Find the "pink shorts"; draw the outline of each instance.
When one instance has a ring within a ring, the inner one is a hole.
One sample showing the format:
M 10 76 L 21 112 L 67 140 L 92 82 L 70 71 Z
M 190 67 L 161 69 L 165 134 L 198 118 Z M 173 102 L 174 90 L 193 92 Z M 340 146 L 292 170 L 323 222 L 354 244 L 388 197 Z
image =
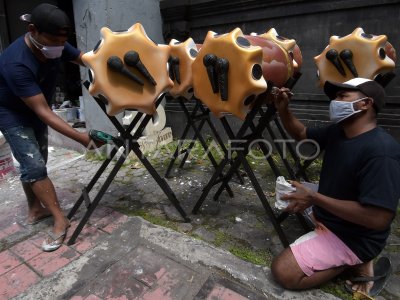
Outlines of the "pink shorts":
M 352 266 L 363 262 L 334 234 L 321 223 L 317 222 L 315 230 L 304 235 L 299 238 L 294 242 L 290 246 L 296 260 L 302 270 L 307 276 L 311 276 L 314 272 L 329 269 L 340 266 L 347 265 Z

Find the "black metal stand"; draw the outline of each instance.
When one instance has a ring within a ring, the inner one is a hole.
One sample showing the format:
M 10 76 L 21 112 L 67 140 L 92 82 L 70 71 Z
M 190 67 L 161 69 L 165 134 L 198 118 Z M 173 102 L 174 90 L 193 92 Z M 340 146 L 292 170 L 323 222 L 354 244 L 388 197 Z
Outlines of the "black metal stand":
M 217 169 L 218 164 L 211 152 L 204 138 L 201 133 L 203 126 L 207 123 L 212 132 L 212 133 L 218 144 L 224 153 L 224 155 L 227 155 L 228 151 L 223 141 L 210 118 L 210 110 L 204 106 L 198 99 L 194 99 L 196 102 L 194 109 L 190 113 L 185 104 L 185 99 L 181 98 L 177 99 L 187 120 L 187 123 L 180 139 L 182 142 L 187 136 L 191 127 L 194 132 L 194 135 L 190 143 L 186 149 L 181 150 L 179 144 L 175 150 L 164 177 L 169 178 L 175 162 L 180 155 L 184 154 L 178 167 L 182 169 L 196 141 L 198 139 L 212 164 Z M 237 170 L 236 174 L 241 184 L 244 184 L 243 178 Z M 230 196 L 233 197 L 231 189 L 227 186 L 227 190 Z
M 244 122 L 235 136 L 226 118 L 221 120 L 222 124 L 226 132 L 231 140 L 236 142 L 232 144 L 236 157 L 225 176 L 221 179 L 221 175 L 224 169 L 231 157 L 225 156 L 217 167 L 215 172 L 210 180 L 203 190 L 202 194 L 192 210 L 193 213 L 196 214 L 214 185 L 222 182 L 214 197 L 216 201 L 238 168 L 242 165 L 250 180 L 258 196 L 284 247 L 289 245 L 287 238 L 282 229 L 280 224 L 286 219 L 288 213 L 282 213 L 277 217 L 269 204 L 267 199 L 251 167 L 246 158 L 252 144 L 256 143 L 265 155 L 270 166 L 276 176 L 281 175 L 279 170 L 272 158 L 269 154 L 269 150 L 263 142 L 263 133 L 266 127 L 270 135 L 273 134 L 272 128 L 270 126 L 270 122 L 276 118 L 276 108 L 272 105 L 268 105 L 266 111 L 261 108 L 263 99 L 258 98 L 250 112 L 248 113 Z M 296 214 L 298 219 L 306 231 L 311 230 L 301 214 Z M 254 123 L 254 118 L 259 112 L 261 116 L 256 126 Z M 282 151 L 276 143 L 274 143 L 280 153 L 282 158 Z M 285 166 L 292 170 L 289 164 L 284 162 Z M 248 130 L 250 130 L 251 134 L 245 135 Z M 293 170 L 290 174 L 295 178 Z M 274 138 L 274 134 L 270 137 Z
M 69 240 L 68 245 L 73 244 L 102 198 L 104 194 L 115 177 L 130 152 L 133 151 L 145 167 L 186 222 L 191 222 L 180 205 L 178 200 L 166 181 L 158 173 L 140 150 L 138 141 L 152 116 L 147 114 L 141 122 L 142 113 L 139 111 L 128 127 L 124 128 L 118 120 L 114 117 L 108 117 L 120 134 L 121 143 L 114 146 L 107 158 L 102 164 L 87 186 L 82 191 L 81 195 L 67 216 L 71 220 L 84 201 L 87 210 Z M 92 201 L 89 197 L 89 193 L 100 177 L 106 169 L 122 145 L 124 151 L 118 159 L 108 176 Z M 103 102 L 99 99 L 95 98 L 96 101 L 106 114 L 106 108 Z M 160 104 L 164 96 L 163 94 L 156 102 L 156 107 Z M 131 132 L 138 123 L 138 128 L 132 136 Z

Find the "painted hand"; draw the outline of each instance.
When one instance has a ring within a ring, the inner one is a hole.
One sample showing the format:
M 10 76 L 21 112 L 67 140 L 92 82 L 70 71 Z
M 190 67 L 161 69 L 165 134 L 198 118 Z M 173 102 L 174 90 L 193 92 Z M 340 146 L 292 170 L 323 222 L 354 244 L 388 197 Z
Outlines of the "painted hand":
M 314 200 L 317 193 L 300 183 L 296 181 L 291 181 L 289 182 L 293 185 L 292 186 L 296 187 L 296 191 L 289 194 L 284 195 L 280 198 L 283 200 L 290 200 L 291 202 L 285 210 L 286 211 L 292 213 L 296 213 L 304 211 L 307 208 L 314 204 Z
M 269 97 L 272 98 L 276 108 L 279 111 L 286 110 L 289 104 L 289 102 L 293 94 L 288 88 L 275 88 L 275 86 L 271 92 Z

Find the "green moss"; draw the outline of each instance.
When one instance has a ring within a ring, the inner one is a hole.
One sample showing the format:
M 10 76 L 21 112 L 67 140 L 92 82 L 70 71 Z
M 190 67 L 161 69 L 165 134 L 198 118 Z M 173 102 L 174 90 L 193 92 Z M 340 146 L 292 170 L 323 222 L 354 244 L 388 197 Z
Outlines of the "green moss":
M 215 239 L 213 243 L 215 246 L 219 247 L 223 244 L 233 239 L 232 238 L 229 234 L 228 234 L 218 230 L 213 232 L 215 233 Z
M 229 251 L 234 255 L 244 260 L 252 263 L 255 264 L 263 266 L 270 266 L 272 260 L 272 256 L 270 252 L 265 250 L 256 250 L 249 248 L 251 247 L 240 245 L 242 246 L 234 246 L 230 247 Z
M 107 156 L 106 154 L 99 151 L 87 151 L 85 154 L 85 158 L 90 161 L 102 161 L 106 160 Z
M 192 233 L 193 234 L 188 234 L 193 238 L 199 240 L 203 240 L 199 235 Z
M 115 209 L 120 212 L 129 216 L 137 216 L 141 217 L 151 223 L 157 225 L 172 229 L 179 232 L 178 227 L 178 223 L 176 222 L 170 221 L 162 217 L 153 215 L 146 211 L 142 209 L 132 210 L 133 209 L 128 209 L 124 207 L 112 207 Z
M 325 292 L 333 295 L 342 299 L 347 300 L 352 300 L 352 296 L 346 291 L 345 291 L 343 286 L 345 281 L 338 279 L 327 283 L 320 287 L 321 290 Z

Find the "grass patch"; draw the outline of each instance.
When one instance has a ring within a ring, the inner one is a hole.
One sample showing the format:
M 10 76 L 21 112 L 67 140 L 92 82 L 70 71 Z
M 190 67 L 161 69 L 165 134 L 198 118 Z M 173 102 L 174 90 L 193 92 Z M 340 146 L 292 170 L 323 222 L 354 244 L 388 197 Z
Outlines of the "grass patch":
M 172 230 L 179 231 L 177 222 L 170 221 L 160 216 L 157 216 L 153 215 L 146 211 L 142 209 L 134 210 L 130 210 L 125 208 L 117 207 L 112 207 L 114 208 L 118 211 L 129 216 L 137 216 L 141 217 L 149 222 L 153 224 L 172 229 Z
M 345 291 L 343 287 L 345 281 L 338 279 L 327 283 L 320 287 L 321 290 L 325 292 L 333 295 L 342 299 L 347 300 L 353 300 L 352 295 L 351 295 L 346 291 Z
M 270 266 L 272 260 L 272 256 L 270 252 L 265 250 L 256 250 L 249 248 L 251 247 L 240 245 L 242 246 L 233 246 L 229 248 L 229 251 L 234 255 L 242 259 L 243 260 L 259 265 L 264 266 Z
M 214 242 L 213 242 L 215 246 L 219 247 L 224 244 L 224 243 L 229 241 L 232 240 L 232 237 L 228 234 L 218 230 L 214 232 L 215 234 L 215 238 Z
M 90 161 L 102 161 L 106 160 L 107 156 L 106 153 L 105 153 L 98 151 L 86 151 L 85 156 L 86 159 Z

